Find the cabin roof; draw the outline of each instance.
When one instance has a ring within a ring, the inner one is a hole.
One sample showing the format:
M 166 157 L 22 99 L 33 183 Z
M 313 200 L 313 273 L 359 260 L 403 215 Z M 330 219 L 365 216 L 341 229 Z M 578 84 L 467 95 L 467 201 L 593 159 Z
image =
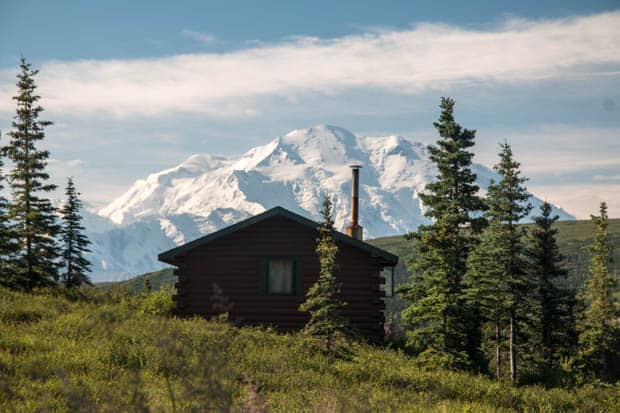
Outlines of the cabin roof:
M 280 216 L 289 219 L 309 228 L 317 229 L 320 224 L 288 210 L 282 207 L 278 206 L 259 214 L 217 231 L 184 244 L 159 254 L 157 260 L 171 264 L 175 263 L 177 258 L 183 255 L 194 248 L 205 245 L 211 242 L 253 225 L 272 218 Z M 335 239 L 365 252 L 383 259 L 389 267 L 396 265 L 398 261 L 398 257 L 386 251 L 360 240 L 350 237 L 343 233 L 336 231 L 334 235 Z

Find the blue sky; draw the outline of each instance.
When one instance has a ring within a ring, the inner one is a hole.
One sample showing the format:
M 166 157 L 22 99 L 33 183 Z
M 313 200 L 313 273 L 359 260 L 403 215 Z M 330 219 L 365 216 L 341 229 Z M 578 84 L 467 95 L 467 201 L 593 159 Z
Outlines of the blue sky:
M 493 24 L 511 16 L 536 19 L 564 17 L 610 11 L 620 7 L 619 1 L 532 0 L 512 1 L 389 1 L 333 1 L 325 0 L 305 1 L 185 1 L 61 1 L 2 0 L 0 17 L 0 36 L 3 40 L 0 65 L 9 66 L 14 64 L 19 53 L 23 53 L 37 64 L 54 59 L 69 60 L 149 57 L 208 51 L 224 51 L 246 47 L 253 42 L 277 42 L 289 36 L 315 36 L 323 38 L 339 37 L 354 33 L 362 33 L 372 27 L 406 28 L 416 22 L 438 22 L 478 28 Z M 218 41 L 208 44 L 192 40 L 191 31 L 214 37 Z M 186 30 L 187 36 L 180 36 Z
M 611 215 L 620 217 L 620 1 L 477 1 L 292 2 L 288 1 L 166 2 L 115 1 L 95 2 L 0 1 L 0 129 L 7 130 L 13 113 L 14 73 L 21 52 L 40 69 L 39 84 L 46 116 L 57 123 L 48 130 L 47 144 L 52 153 L 51 171 L 61 183 L 66 175 L 74 175 L 85 197 L 92 205 L 102 205 L 121 194 L 135 179 L 176 164 L 193 153 L 240 153 L 290 130 L 327 122 L 362 134 L 398 133 L 426 142 L 434 141 L 433 125 L 440 96 L 449 95 L 457 100 L 457 119 L 466 127 L 478 130 L 477 161 L 492 166 L 499 141 L 508 140 L 513 146 L 534 193 L 559 204 L 581 218 L 596 210 L 599 200 L 609 201 Z

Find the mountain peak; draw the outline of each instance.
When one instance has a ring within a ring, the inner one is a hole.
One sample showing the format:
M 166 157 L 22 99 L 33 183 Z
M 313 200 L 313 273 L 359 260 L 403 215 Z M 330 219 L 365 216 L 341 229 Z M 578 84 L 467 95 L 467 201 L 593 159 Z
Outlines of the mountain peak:
M 217 168 L 222 166 L 230 161 L 229 157 L 223 155 L 213 154 L 193 154 L 180 164 L 178 167 L 194 170 L 205 171 Z
M 364 162 L 367 157 L 360 151 L 358 139 L 353 133 L 344 128 L 336 126 L 324 124 L 320 124 L 304 129 L 297 129 L 290 132 L 281 137 L 279 141 L 284 150 L 295 153 L 295 155 L 305 163 L 310 165 L 317 166 L 322 165 L 330 169 L 335 165 L 340 165 L 352 162 Z
M 360 219 L 368 238 L 406 233 L 427 222 L 419 195 L 437 173 L 424 145 L 398 135 L 358 137 L 346 129 L 337 126 L 322 124 L 303 129 L 297 129 L 235 157 L 205 154 L 192 155 L 179 165 L 151 175 L 135 182 L 127 192 L 99 211 L 99 215 L 117 223 L 107 232 L 97 232 L 95 224 L 87 229 L 94 242 L 93 262 L 96 278 L 116 276 L 111 272 L 126 275 L 158 269 L 157 253 L 176 244 L 216 230 L 275 206 L 280 206 L 317 220 L 322 199 L 325 193 L 332 195 L 336 227 L 343 231 L 348 223 L 350 211 L 351 173 L 348 166 L 353 163 L 362 164 L 360 195 Z M 480 187 L 485 188 L 495 173 L 482 165 L 474 164 Z M 572 218 L 562 210 L 555 210 L 564 219 Z
M 319 124 L 306 128 L 293 130 L 287 133 L 285 137 L 293 138 L 303 136 L 310 138 L 319 138 L 324 137 L 330 135 L 335 136 L 341 138 L 349 139 L 351 138 L 355 139 L 355 135 L 350 131 L 342 127 L 328 124 Z

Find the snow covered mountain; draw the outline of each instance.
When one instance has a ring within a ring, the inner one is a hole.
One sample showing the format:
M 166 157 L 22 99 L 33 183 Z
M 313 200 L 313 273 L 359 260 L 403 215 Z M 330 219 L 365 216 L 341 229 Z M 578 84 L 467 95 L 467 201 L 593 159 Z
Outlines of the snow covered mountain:
M 93 244 L 93 277 L 96 281 L 121 279 L 163 267 L 155 260 L 159 252 L 219 229 L 278 205 L 317 220 L 322 197 L 326 192 L 333 196 L 336 226 L 343 231 L 348 223 L 350 211 L 351 173 L 348 165 L 355 163 L 363 165 L 360 175 L 360 222 L 364 229 L 365 238 L 402 234 L 426 222 L 419 194 L 436 173 L 424 145 L 399 136 L 359 137 L 340 127 L 320 125 L 311 128 L 295 130 L 264 145 L 252 149 L 241 156 L 231 157 L 207 154 L 193 155 L 176 167 L 149 175 L 146 179 L 136 181 L 128 191 L 95 214 L 86 217 L 86 225 Z M 474 165 L 480 187 L 485 188 L 496 173 L 483 166 Z M 556 209 L 562 219 L 574 219 L 562 209 Z M 533 204 L 538 205 L 542 202 L 535 198 Z

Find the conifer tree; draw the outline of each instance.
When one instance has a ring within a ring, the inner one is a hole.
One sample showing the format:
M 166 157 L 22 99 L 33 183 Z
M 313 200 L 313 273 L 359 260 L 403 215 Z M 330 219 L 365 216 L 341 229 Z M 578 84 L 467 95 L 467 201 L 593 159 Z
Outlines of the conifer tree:
M 62 280 L 67 288 L 72 288 L 77 287 L 84 283 L 91 284 L 87 274 L 90 270 L 91 266 L 90 262 L 85 258 L 85 254 L 89 252 L 88 246 L 90 242 L 87 237 L 83 233 L 85 229 L 81 223 L 80 209 L 82 208 L 82 203 L 77 192 L 72 178 L 68 178 L 65 195 L 66 195 L 65 203 L 60 210 L 62 221 L 62 233 L 63 247 L 62 254 L 64 270 L 62 276 Z
M 4 187 L 5 178 L 3 168 L 4 164 L 0 156 L 0 286 L 12 288 L 16 288 L 17 280 L 15 279 L 13 270 L 14 264 L 14 260 L 18 247 L 15 241 L 15 235 L 13 230 L 13 226 L 8 217 L 8 200 L 2 194 Z
M 464 278 L 464 297 L 471 308 L 476 308 L 484 324 L 483 335 L 479 344 L 481 347 L 480 352 L 486 355 L 487 362 L 483 363 L 481 370 L 486 370 L 488 363 L 493 367 L 495 377 L 499 380 L 504 376 L 504 369 L 505 327 L 508 323 L 508 308 L 511 295 L 508 283 L 504 282 L 508 276 L 510 250 L 509 234 L 502 222 L 495 220 L 490 220 L 488 227 L 481 237 L 479 244 L 473 249 L 468 258 L 468 270 Z
M 58 265 L 57 260 L 59 253 L 56 239 L 59 229 L 52 204 L 45 194 L 55 190 L 56 186 L 49 183 L 49 176 L 45 170 L 49 152 L 44 150 L 37 149 L 36 144 L 45 138 L 44 128 L 52 123 L 38 119 L 43 109 L 38 103 L 40 96 L 36 95 L 36 87 L 34 77 L 39 71 L 31 69 L 31 65 L 22 57 L 18 77 L 18 94 L 13 98 L 17 103 L 17 110 L 12 125 L 12 130 L 8 133 L 11 142 L 3 149 L 14 166 L 9 176 L 9 180 L 12 192 L 12 202 L 9 207 L 9 218 L 14 224 L 15 233 L 20 249 L 15 262 L 14 271 L 20 287 L 29 290 L 35 287 L 47 285 L 58 279 Z
M 308 291 L 306 295 L 306 301 L 298 307 L 300 311 L 310 313 L 310 318 L 302 331 L 306 334 L 324 340 L 328 352 L 332 350 L 335 339 L 339 337 L 345 337 L 348 333 L 348 322 L 343 314 L 343 310 L 346 304 L 340 300 L 340 286 L 336 277 L 336 257 L 338 249 L 333 236 L 335 230 L 332 212 L 332 200 L 326 195 L 321 211 L 322 221 L 319 229 L 319 237 L 317 241 L 316 250 L 319 260 L 320 270 L 317 281 Z
M 613 302 L 612 295 L 615 279 L 609 271 L 609 265 L 611 258 L 611 247 L 609 241 L 607 207 L 603 201 L 600 206 L 600 216 L 591 216 L 596 227 L 593 242 L 590 249 L 589 277 L 587 281 L 581 298 L 585 308 L 578 321 L 578 352 L 576 358 L 576 366 L 584 376 L 605 380 L 616 380 L 620 378 L 620 368 L 618 364 L 620 356 L 620 329 L 618 322 L 620 315 Z
M 525 320 L 529 312 L 527 296 L 532 284 L 525 270 L 524 246 L 522 240 L 525 235 L 525 228 L 516 226 L 518 222 L 530 212 L 529 196 L 524 185 L 527 179 L 520 175 L 519 163 L 514 160 L 512 151 L 508 143 L 500 144 L 500 161 L 494 168 L 501 176 L 500 182 L 491 182 L 488 188 L 487 201 L 488 209 L 484 215 L 489 223 L 489 227 L 469 259 L 467 276 L 464 282 L 466 289 L 464 296 L 478 307 L 482 317 L 493 325 L 492 329 L 496 377 L 503 377 L 501 366 L 502 349 L 505 335 L 508 341 L 509 373 L 510 381 L 516 381 L 517 365 L 517 327 L 519 321 Z
M 536 330 L 532 337 L 532 347 L 539 348 L 539 355 L 545 372 L 549 373 L 560 368 L 560 363 L 562 359 L 569 356 L 574 346 L 575 330 L 573 311 L 575 304 L 575 291 L 568 286 L 567 278 L 568 272 L 562 265 L 563 258 L 560 254 L 556 238 L 558 230 L 553 226 L 560 216 L 552 216 L 552 206 L 545 201 L 540 208 L 540 215 L 534 218 L 535 224 L 531 232 L 530 240 L 531 246 L 528 251 L 530 262 L 530 271 L 534 279 L 536 287 L 535 307 L 537 311 L 533 314 Z
M 485 208 L 482 201 L 477 195 L 479 188 L 475 183 L 476 176 L 471 169 L 473 154 L 467 150 L 474 145 L 475 131 L 462 128 L 453 117 L 454 100 L 442 97 L 440 118 L 434 125 L 440 136 L 436 146 L 429 146 L 430 158 L 438 169 L 437 181 L 427 184 L 426 191 L 420 197 L 426 208 L 425 214 L 433 222 L 429 225 L 420 226 L 417 233 L 409 235 L 417 241 L 418 258 L 408 263 L 412 276 L 410 284 L 398 290 L 409 303 L 402 315 L 407 327 L 408 345 L 419 354 L 419 359 L 430 365 L 459 368 L 470 367 L 472 358 L 469 332 L 477 330 L 462 299 L 462 278 L 466 270 L 466 260 L 474 241 L 471 235 L 472 229 L 477 232 L 483 220 L 474 217 Z
M 503 281 L 507 282 L 509 294 L 506 301 L 508 312 L 508 327 L 510 378 L 513 383 L 517 380 L 517 330 L 519 319 L 524 320 L 528 310 L 523 308 L 528 305 L 527 296 L 531 283 L 526 274 L 524 259 L 524 246 L 521 239 L 525 236 L 525 228 L 517 226 L 518 222 L 529 214 L 532 208 L 529 202 L 530 197 L 524 185 L 528 178 L 520 176 L 520 163 L 514 160 L 512 150 L 506 141 L 501 145 L 500 162 L 494 167 L 501 176 L 501 180 L 496 184 L 489 185 L 488 191 L 489 207 L 487 218 L 503 223 L 503 228 L 507 231 L 508 253 L 508 259 L 507 278 Z

